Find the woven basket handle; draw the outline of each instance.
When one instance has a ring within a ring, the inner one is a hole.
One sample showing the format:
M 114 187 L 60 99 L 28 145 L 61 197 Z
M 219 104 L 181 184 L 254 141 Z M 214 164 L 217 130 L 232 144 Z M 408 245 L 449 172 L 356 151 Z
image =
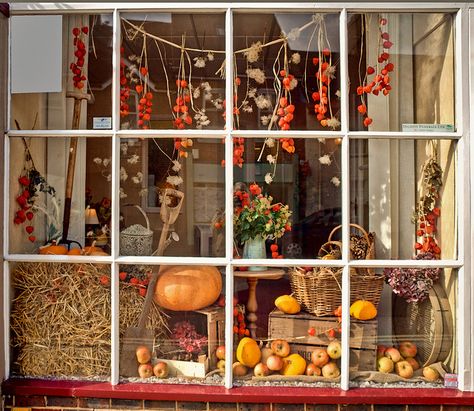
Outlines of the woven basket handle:
M 147 225 L 146 227 L 149 231 L 150 229 L 150 222 L 148 217 L 144 210 L 138 205 L 132 204 L 126 204 L 123 206 L 127 207 L 132 206 L 130 207 L 134 207 L 138 209 L 145 219 Z
M 338 247 L 342 254 L 342 243 L 343 242 L 331 240 L 333 241 L 328 241 L 321 246 L 317 253 L 318 257 L 322 257 L 325 255 L 330 254 L 331 248 L 333 246 L 334 246 Z M 326 252 L 325 253 L 325 254 L 322 253 Z
M 354 223 L 350 223 L 350 227 L 352 227 L 358 229 L 363 235 L 368 245 L 370 244 L 370 240 L 367 232 L 364 228 L 359 225 Z M 331 232 L 328 237 L 328 242 L 332 241 L 332 238 L 335 233 L 340 229 L 342 228 L 342 225 L 338 225 L 338 226 L 334 228 Z

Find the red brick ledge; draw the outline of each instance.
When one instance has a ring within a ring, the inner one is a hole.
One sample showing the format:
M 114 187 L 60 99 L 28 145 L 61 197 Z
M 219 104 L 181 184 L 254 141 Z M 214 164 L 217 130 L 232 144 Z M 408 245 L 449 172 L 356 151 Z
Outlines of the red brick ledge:
M 202 402 L 277 403 L 356 404 L 410 404 L 429 405 L 433 404 L 454 405 L 474 405 L 474 392 L 469 393 L 451 389 L 392 388 L 385 389 L 367 388 L 356 388 L 348 391 L 332 388 L 269 387 L 237 387 L 230 390 L 216 386 L 127 383 L 114 386 L 106 382 L 66 381 L 59 381 L 28 379 L 10 379 L 3 382 L 2 387 L 2 395 L 29 396 L 39 395 L 71 397 L 110 398 L 168 401 L 172 400 Z

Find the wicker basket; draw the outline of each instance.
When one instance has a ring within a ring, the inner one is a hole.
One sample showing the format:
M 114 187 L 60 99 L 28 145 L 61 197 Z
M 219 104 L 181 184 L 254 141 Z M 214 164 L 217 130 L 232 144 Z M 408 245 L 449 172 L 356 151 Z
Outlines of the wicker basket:
M 139 210 L 144 217 L 147 225 L 146 227 L 139 224 L 135 224 L 126 228 L 120 232 L 120 254 L 124 256 L 147 256 L 152 254 L 153 232 L 150 228 L 150 223 L 146 214 L 140 206 L 128 204 L 127 206 L 133 206 Z
M 334 311 L 341 303 L 341 294 L 342 268 L 316 267 L 311 271 L 307 272 L 300 268 L 294 268 L 289 271 L 291 287 L 293 295 L 301 305 L 305 311 L 315 314 L 317 316 L 330 316 L 334 315 Z M 384 283 L 384 275 L 367 275 L 359 273 L 355 270 L 351 270 L 350 282 L 350 290 L 351 304 L 355 301 L 361 299 L 367 300 L 371 302 L 377 307 L 379 303 Z

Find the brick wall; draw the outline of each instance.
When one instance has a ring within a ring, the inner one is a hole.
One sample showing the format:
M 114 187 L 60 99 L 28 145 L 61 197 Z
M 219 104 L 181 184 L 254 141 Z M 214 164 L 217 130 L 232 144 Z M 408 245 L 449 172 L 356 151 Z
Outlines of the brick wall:
M 474 406 L 420 405 L 328 405 L 306 404 L 289 404 L 231 403 L 197 402 L 163 401 L 117 399 L 60 397 L 50 396 L 2 396 L 3 408 L 6 411 L 92 411 L 119 410 L 138 410 L 173 411 L 300 411 L 474 411 Z

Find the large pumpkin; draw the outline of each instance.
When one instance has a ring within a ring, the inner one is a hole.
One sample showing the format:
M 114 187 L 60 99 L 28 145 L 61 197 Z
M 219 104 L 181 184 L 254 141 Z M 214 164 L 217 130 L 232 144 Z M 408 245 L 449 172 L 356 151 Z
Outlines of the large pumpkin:
M 210 305 L 215 302 L 218 298 L 222 289 L 222 281 L 220 272 L 216 267 L 208 266 L 163 266 L 160 270 L 160 274 L 156 286 L 154 297 L 155 302 L 164 308 L 175 311 L 189 311 L 201 309 Z

